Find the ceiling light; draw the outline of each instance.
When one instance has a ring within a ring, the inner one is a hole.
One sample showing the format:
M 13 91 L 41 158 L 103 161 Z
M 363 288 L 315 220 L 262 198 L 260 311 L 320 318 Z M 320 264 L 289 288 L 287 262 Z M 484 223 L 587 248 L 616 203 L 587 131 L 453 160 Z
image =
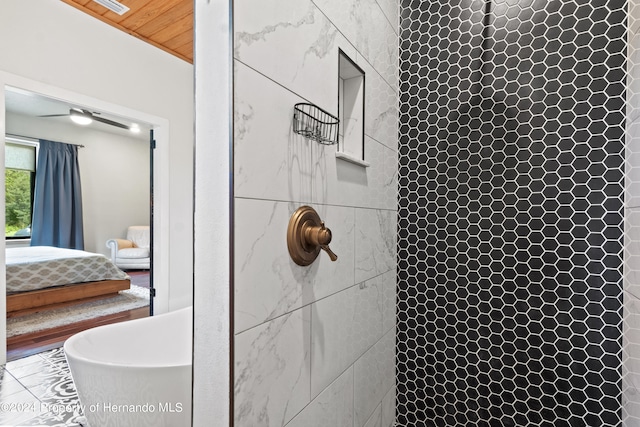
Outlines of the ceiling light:
M 133 133 L 140 133 L 140 128 L 138 124 L 134 123 L 129 127 L 129 130 Z
M 71 120 L 77 124 L 82 125 L 87 125 L 93 122 L 92 118 L 85 115 L 77 114 L 72 114 L 69 116 Z

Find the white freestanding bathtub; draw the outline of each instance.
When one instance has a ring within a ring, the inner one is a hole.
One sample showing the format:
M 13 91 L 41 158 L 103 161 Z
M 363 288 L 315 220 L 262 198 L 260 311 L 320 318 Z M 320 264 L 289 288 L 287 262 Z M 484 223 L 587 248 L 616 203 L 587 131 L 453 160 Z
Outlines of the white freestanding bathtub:
M 192 307 L 183 309 L 161 315 L 93 328 L 70 337 L 64 344 L 64 349 L 81 404 L 90 427 L 126 426 L 147 427 L 166 427 L 189 426 L 191 414 L 192 372 Z

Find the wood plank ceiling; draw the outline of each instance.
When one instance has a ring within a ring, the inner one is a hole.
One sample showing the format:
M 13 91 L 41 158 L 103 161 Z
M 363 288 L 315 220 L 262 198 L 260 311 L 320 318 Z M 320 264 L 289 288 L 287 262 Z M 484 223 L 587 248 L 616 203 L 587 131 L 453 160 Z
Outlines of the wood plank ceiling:
M 60 0 L 88 14 L 176 56 L 188 62 L 193 64 L 193 0 L 119 0 L 120 3 L 131 9 L 122 15 L 117 14 L 92 0 Z

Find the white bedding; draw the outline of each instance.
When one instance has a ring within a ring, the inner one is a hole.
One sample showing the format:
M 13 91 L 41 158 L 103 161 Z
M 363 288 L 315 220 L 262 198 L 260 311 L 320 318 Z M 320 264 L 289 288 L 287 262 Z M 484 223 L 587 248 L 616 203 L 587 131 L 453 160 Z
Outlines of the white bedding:
M 43 246 L 6 248 L 6 264 L 7 294 L 22 292 L 69 284 L 106 280 L 117 280 L 128 279 L 129 276 L 112 263 L 110 259 L 103 255 L 84 251 Z

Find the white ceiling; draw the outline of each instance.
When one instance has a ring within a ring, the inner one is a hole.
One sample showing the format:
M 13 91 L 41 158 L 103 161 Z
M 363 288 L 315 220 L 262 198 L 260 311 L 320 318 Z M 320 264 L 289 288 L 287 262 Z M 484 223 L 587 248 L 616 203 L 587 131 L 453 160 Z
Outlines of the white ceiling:
M 71 108 L 88 108 L 72 104 L 68 102 L 47 97 L 20 89 L 8 88 L 5 92 L 5 107 L 8 112 L 34 117 L 57 114 L 68 114 Z M 142 131 L 138 134 L 134 134 L 127 130 L 114 126 L 96 121 L 94 121 L 88 126 L 98 130 L 133 137 L 139 137 L 143 139 L 148 139 L 150 127 L 148 124 L 137 122 Z M 116 116 L 92 109 L 89 109 L 92 113 L 104 118 L 127 125 L 131 125 L 134 122 L 128 118 Z M 71 122 L 67 115 L 59 117 L 49 117 L 48 120 L 55 120 Z

